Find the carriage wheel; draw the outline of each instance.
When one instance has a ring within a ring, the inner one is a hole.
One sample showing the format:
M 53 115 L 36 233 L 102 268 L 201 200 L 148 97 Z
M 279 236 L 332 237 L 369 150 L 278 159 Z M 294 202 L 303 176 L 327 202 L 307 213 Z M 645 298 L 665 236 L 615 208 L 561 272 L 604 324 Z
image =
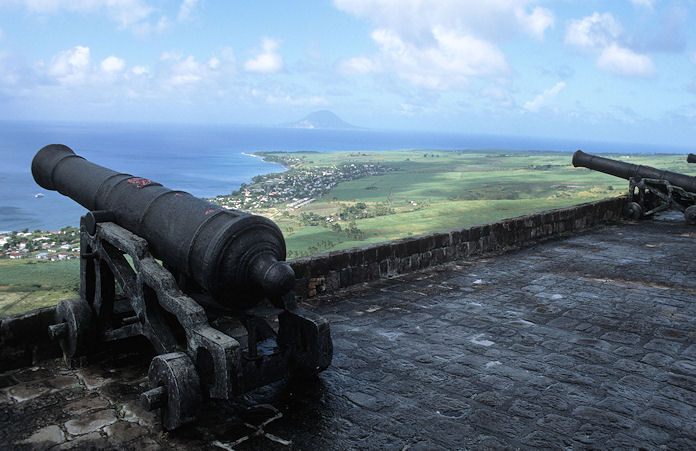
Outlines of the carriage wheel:
M 61 348 L 66 356 L 70 358 L 81 356 L 87 354 L 93 345 L 95 338 L 95 330 L 93 318 L 93 313 L 89 304 L 83 298 L 76 298 L 59 301 L 56 310 L 56 324 L 49 326 L 49 334 L 52 340 L 59 340 Z
M 167 430 L 173 430 L 185 423 L 195 420 L 201 400 L 200 381 L 196 369 L 188 355 L 182 352 L 175 352 L 154 357 L 149 367 L 148 376 L 150 390 L 141 394 L 141 400 L 147 410 L 159 409 L 163 428 Z
M 692 225 L 696 224 L 696 205 L 692 205 L 692 206 L 687 207 L 684 212 L 684 215 L 687 223 Z
M 643 210 L 641 206 L 635 202 L 628 202 L 623 209 L 623 215 L 628 219 L 632 219 L 636 220 L 641 218 L 643 214 Z

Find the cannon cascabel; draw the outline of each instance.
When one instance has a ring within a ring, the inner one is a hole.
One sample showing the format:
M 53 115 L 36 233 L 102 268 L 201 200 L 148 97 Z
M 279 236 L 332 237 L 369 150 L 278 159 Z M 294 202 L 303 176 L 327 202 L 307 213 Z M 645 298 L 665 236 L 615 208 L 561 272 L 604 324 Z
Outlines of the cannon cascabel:
M 275 300 L 292 289 L 294 282 L 294 272 L 286 261 L 285 239 L 276 224 L 267 218 L 235 210 L 227 210 L 182 191 L 171 190 L 149 179 L 116 172 L 93 163 L 77 155 L 67 146 L 54 144 L 43 147 L 34 157 L 31 168 L 34 179 L 43 188 L 57 191 L 69 197 L 91 211 L 108 211 L 117 224 L 146 239 L 153 254 L 178 273 L 192 278 L 218 302 L 237 309 L 253 306 L 265 297 Z

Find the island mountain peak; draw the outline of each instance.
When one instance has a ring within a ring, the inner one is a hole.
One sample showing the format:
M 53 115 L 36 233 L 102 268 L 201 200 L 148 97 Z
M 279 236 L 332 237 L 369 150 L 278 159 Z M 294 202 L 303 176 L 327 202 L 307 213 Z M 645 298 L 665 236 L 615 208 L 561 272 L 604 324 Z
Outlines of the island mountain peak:
M 319 110 L 311 113 L 298 121 L 286 124 L 283 126 L 290 128 L 321 129 L 345 129 L 343 130 L 360 128 L 348 123 L 344 121 L 331 111 L 325 110 Z

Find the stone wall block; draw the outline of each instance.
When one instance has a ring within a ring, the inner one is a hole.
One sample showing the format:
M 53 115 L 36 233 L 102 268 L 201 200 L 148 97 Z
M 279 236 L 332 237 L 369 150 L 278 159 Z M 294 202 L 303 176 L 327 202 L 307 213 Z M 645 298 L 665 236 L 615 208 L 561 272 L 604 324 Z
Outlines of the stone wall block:
M 391 243 L 384 243 L 376 249 L 377 255 L 377 261 L 380 262 L 393 258 L 395 251 L 395 245 L 392 241 Z
M 351 261 L 351 257 L 350 252 L 343 250 L 341 251 L 334 251 L 329 253 L 327 258 L 329 270 L 338 271 L 350 265 Z
M 468 240 L 469 242 L 476 241 L 480 238 L 481 234 L 481 226 L 473 226 L 469 228 L 469 233 Z
M 414 255 L 420 252 L 420 246 L 419 237 L 417 238 L 413 238 L 408 242 L 406 244 L 406 249 L 407 255 Z
M 363 249 L 360 247 L 358 248 L 351 249 L 344 251 L 349 253 L 350 257 L 350 267 L 361 267 L 364 263 L 364 254 Z
M 435 235 L 433 234 L 429 234 L 424 236 L 419 240 L 419 253 L 423 253 L 427 252 L 431 250 L 435 247 Z
M 376 280 L 380 278 L 380 264 L 377 262 L 373 262 L 368 265 L 367 270 L 367 281 Z
M 311 259 L 307 257 L 299 258 L 289 261 L 295 273 L 295 276 L 298 280 L 309 276 L 309 267 Z
M 352 268 L 350 267 L 346 267 L 339 272 L 339 282 L 341 287 L 344 288 L 349 286 L 353 284 L 352 277 Z
M 408 239 L 400 239 L 392 242 L 391 248 L 394 258 L 402 258 L 408 256 Z

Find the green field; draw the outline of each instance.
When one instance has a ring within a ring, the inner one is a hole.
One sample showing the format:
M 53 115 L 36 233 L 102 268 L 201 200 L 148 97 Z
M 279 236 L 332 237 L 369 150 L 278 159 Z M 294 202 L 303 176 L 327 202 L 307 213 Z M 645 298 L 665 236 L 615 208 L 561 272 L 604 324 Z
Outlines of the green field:
M 286 238 L 289 258 L 380 242 L 408 236 L 472 225 L 624 194 L 628 185 L 627 181 L 586 169 L 571 167 L 571 153 L 553 152 L 455 151 L 405 151 L 271 154 L 280 157 L 289 155 L 302 158 L 303 166 L 327 167 L 344 163 L 376 163 L 393 168 L 392 172 L 377 176 L 369 176 L 338 184 L 326 195 L 299 209 L 289 210 L 282 204 L 252 212 L 270 217 L 279 225 Z M 59 300 L 77 295 L 79 280 L 79 264 L 78 260 L 44 263 L 25 260 L 0 260 L 0 317 L 55 303 Z M 609 155 L 608 157 L 636 164 L 642 164 L 687 174 L 696 172 L 686 163 L 684 155 Z
M 305 157 L 305 164 L 319 167 L 348 162 L 377 163 L 392 167 L 394 171 L 384 175 L 367 177 L 340 184 L 322 198 L 289 214 L 281 214 L 279 209 L 258 211 L 273 217 L 285 234 L 290 255 L 295 256 L 346 248 L 419 234 L 456 228 L 616 196 L 627 192 L 628 181 L 571 165 L 571 153 L 552 152 L 463 151 L 459 152 L 413 151 L 374 152 L 298 153 L 292 156 Z M 363 201 L 369 208 L 388 207 L 394 211 L 388 215 L 353 220 L 364 236 L 359 239 L 353 239 L 325 227 L 303 225 L 298 218 L 303 214 L 314 213 L 321 217 L 336 215 L 343 207 Z M 613 155 L 608 157 L 636 164 L 643 164 L 685 173 L 693 172 L 682 155 Z
M 52 262 L 39 262 L 27 259 L 17 260 L 1 259 L 0 264 L 0 317 L 6 316 L 49 305 L 54 305 L 60 300 L 79 296 L 79 260 L 72 260 Z

